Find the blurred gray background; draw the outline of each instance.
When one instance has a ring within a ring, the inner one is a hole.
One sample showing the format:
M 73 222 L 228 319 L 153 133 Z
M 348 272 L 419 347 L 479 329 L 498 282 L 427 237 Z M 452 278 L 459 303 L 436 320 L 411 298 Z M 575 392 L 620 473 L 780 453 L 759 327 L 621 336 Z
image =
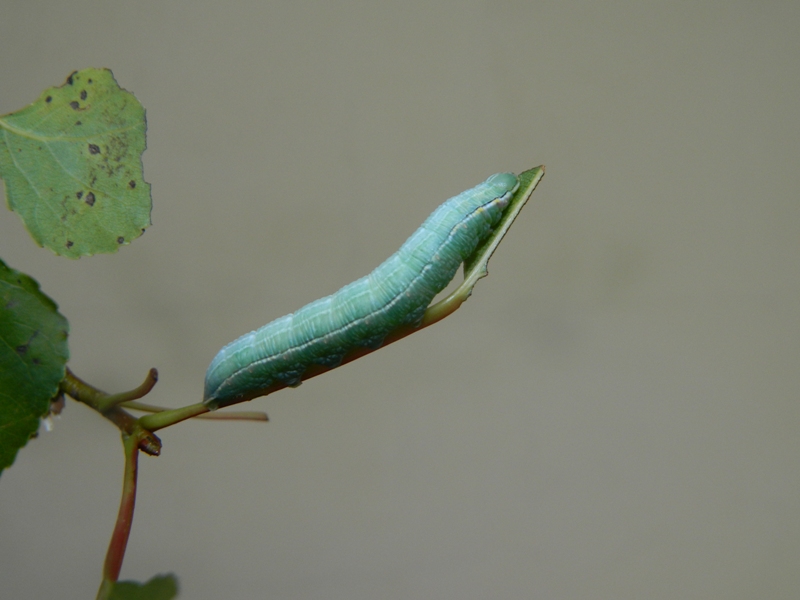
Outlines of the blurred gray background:
M 144 177 L 153 184 L 153 228 L 116 255 L 68 261 L 35 246 L 14 214 L 0 210 L 0 258 L 35 277 L 71 322 L 71 369 L 108 392 L 134 388 L 154 365 L 162 376 L 149 401 L 175 407 L 200 401 L 205 368 L 221 345 L 370 271 L 397 248 L 438 203 L 498 172 L 547 164 L 547 174 L 462 311 L 437 326 L 332 373 L 245 406 L 269 412 L 270 424 L 187 422 L 162 432 L 163 455 L 141 460 L 140 495 L 122 578 L 144 580 L 164 570 L 178 574 L 184 599 L 548 599 L 797 598 L 800 593 L 800 215 L 797 182 L 800 141 L 800 5 L 796 2 L 339 2 L 72 2 L 3 0 L 0 15 L 0 114 L 20 109 L 77 68 L 106 66 L 146 105 L 149 126 Z M 31 441 L 0 481 L 0 595 L 8 599 L 94 598 L 119 499 L 123 459 L 117 430 L 85 407 L 71 402 L 53 431 Z

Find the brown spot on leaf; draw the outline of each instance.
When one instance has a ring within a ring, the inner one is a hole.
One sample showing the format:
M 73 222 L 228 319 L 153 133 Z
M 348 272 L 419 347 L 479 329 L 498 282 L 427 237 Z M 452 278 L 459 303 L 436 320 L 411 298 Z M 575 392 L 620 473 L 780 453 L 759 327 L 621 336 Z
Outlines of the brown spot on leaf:
M 78 110 L 79 108 L 79 103 L 76 101 L 71 101 L 70 104 L 71 108 L 75 109 L 73 110 Z
M 15 348 L 16 353 L 21 356 L 25 354 L 27 354 L 26 353 L 28 349 L 28 345 L 26 344 L 21 344 Z
M 89 206 L 93 206 L 95 202 L 95 196 L 93 192 L 89 192 L 86 197 L 85 203 L 89 205 Z
M 46 98 L 46 102 L 49 103 L 52 101 L 52 96 L 47 96 Z
M 87 96 L 87 94 L 86 90 L 82 90 L 80 94 L 81 101 L 82 100 L 86 100 Z
M 68 85 L 73 85 L 73 77 L 77 72 L 78 71 L 73 71 L 68 77 L 66 81 Z
M 79 199 L 81 199 L 83 195 L 83 191 L 79 191 L 76 193 L 76 197 Z
M 136 183 L 134 180 L 130 180 L 128 184 L 128 185 L 130 189 L 134 189 L 136 187 Z
M 94 144 L 88 144 L 88 147 L 91 154 L 95 155 L 100 153 L 100 149 L 98 145 Z
M 78 126 L 82 125 L 82 122 L 81 121 L 77 121 L 76 120 L 75 125 Z
M 39 358 L 33 358 L 31 362 L 35 365 L 39 366 L 41 362 Z
M 123 244 L 124 242 L 124 238 L 123 236 L 119 236 L 117 239 L 118 244 Z
M 66 247 L 69 248 L 71 248 L 74 244 L 75 243 L 69 240 L 66 243 Z

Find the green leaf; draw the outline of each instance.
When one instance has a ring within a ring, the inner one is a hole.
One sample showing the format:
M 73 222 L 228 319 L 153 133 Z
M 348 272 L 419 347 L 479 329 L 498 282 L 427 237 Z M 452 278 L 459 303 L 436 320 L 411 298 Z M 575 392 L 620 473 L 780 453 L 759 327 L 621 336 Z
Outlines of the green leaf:
M 56 395 L 60 381 L 64 378 L 68 352 L 67 342 L 68 322 L 58 311 L 55 303 L 39 290 L 39 284 L 28 276 L 7 266 L 0 260 L 0 472 L 12 464 L 18 451 L 37 431 L 40 419 L 48 412 L 51 399 Z
M 545 172 L 544 166 L 539 166 L 523 172 L 518 176 L 520 183 L 519 187 L 504 213 L 502 218 L 492 234 L 478 246 L 475 251 L 464 263 L 464 280 L 452 293 L 427 309 L 420 325 L 424 327 L 439 321 L 455 311 L 465 301 L 469 298 L 476 283 L 488 274 L 487 265 L 489 260 L 516 218 L 532 194 Z
M 475 251 L 464 263 L 465 283 L 470 282 L 470 292 L 476 281 L 488 274 L 487 265 L 490 258 L 515 219 L 530 197 L 544 174 L 544 166 L 539 166 L 523 172 L 518 176 L 519 182 L 519 187 L 503 215 L 502 219 L 491 236 L 478 246 Z
M 150 222 L 151 199 L 150 185 L 143 180 L 141 156 L 145 148 L 146 121 L 143 107 L 131 93 L 121 89 L 109 69 L 85 69 L 71 74 L 64 85 L 46 90 L 36 102 L 17 112 L 0 117 L 0 176 L 5 182 L 7 202 L 10 210 L 17 212 L 34 240 L 57 254 L 72 258 L 99 253 L 111 253 L 141 235 Z
M 178 591 L 177 579 L 171 574 L 154 576 L 147 583 L 143 584 L 131 581 L 122 581 L 115 583 L 108 600 L 170 600 L 177 597 Z

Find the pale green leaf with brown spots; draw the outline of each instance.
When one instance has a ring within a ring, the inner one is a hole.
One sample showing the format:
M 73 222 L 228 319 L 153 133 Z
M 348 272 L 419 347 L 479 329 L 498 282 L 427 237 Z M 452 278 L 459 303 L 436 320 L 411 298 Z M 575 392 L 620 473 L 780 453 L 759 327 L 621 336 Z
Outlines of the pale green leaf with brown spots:
M 36 242 L 58 254 L 73 258 L 98 253 L 111 253 L 141 235 L 150 224 L 151 199 L 150 185 L 143 180 L 141 156 L 145 148 L 145 111 L 133 94 L 121 89 L 109 69 L 85 69 L 71 74 L 63 85 L 46 90 L 36 102 L 18 111 L 0 117 L 0 176 L 4 181 L 9 209 L 17 213 Z

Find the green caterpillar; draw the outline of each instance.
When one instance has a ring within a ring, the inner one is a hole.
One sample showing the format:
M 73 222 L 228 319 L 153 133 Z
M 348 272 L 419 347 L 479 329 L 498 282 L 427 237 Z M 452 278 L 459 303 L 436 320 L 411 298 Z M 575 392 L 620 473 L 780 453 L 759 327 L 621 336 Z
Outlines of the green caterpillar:
M 458 268 L 490 233 L 498 222 L 519 184 L 518 178 L 512 173 L 499 173 L 488 178 L 485 182 L 452 198 L 437 208 L 399 250 L 368 275 L 342 288 L 338 292 L 318 300 L 241 337 L 222 348 L 212 361 L 206 373 L 204 403 L 216 408 L 258 395 L 253 393 L 279 383 L 298 386 L 304 373 L 311 365 L 338 366 L 347 353 L 359 347 L 379 348 L 388 333 L 404 325 L 418 325 L 429 303 L 453 278 Z

